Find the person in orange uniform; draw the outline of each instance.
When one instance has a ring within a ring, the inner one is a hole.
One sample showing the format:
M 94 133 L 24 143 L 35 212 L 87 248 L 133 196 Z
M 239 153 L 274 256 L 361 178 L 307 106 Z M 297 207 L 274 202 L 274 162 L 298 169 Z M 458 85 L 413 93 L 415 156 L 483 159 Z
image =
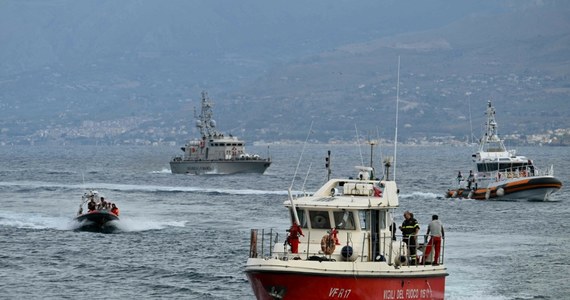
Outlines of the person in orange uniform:
M 112 205 L 111 212 L 112 213 L 116 215 L 117 216 L 119 216 L 119 210 L 117 206 L 113 203 Z
M 289 234 L 286 241 L 291 247 L 291 253 L 298 253 L 299 236 L 304 236 L 304 235 L 300 226 L 295 222 L 293 224 L 288 231 L 289 231 Z

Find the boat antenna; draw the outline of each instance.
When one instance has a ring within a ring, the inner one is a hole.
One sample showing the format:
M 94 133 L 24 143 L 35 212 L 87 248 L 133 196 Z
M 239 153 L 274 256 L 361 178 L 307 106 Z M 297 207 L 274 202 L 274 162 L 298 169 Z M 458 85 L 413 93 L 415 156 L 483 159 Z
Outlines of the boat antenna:
M 307 171 L 302 187 L 302 190 L 305 195 L 305 187 L 307 180 L 309 176 L 310 171 L 312 166 L 312 163 L 310 163 L 310 164 Z
M 393 166 L 394 164 L 393 172 L 394 182 L 396 179 L 396 167 L 397 151 L 397 147 L 398 127 L 398 123 L 399 103 L 399 95 L 400 75 L 400 56 L 398 56 L 398 60 L 397 81 L 397 85 L 396 106 L 396 125 L 395 129 L 394 150 L 394 157 Z
M 371 173 L 371 178 L 372 180 L 376 179 L 374 177 L 375 173 L 374 175 L 373 157 L 373 150 L 374 146 L 378 143 L 376 141 L 369 139 L 370 151 L 370 162 Z
M 331 166 L 331 152 L 329 149 L 327 152 L 327 157 L 325 159 L 326 163 L 325 166 L 327 170 L 327 181 L 330 180 L 331 174 L 332 173 Z
M 363 160 L 363 156 L 361 147 L 360 143 L 359 136 L 356 124 L 355 125 L 356 137 L 359 151 L 361 160 L 361 165 L 364 166 Z
M 311 123 L 310 128 L 308 132 L 304 143 L 302 149 L 294 174 L 290 187 L 290 190 L 293 186 L 294 182 L 297 175 L 301 160 L 307 143 L 309 137 L 312 131 L 313 123 L 313 121 L 311 121 Z
M 380 159 L 380 161 L 383 161 L 382 148 L 381 150 L 380 141 L 379 131 L 378 127 L 376 127 L 376 131 L 377 139 L 379 147 Z M 383 170 L 382 171 L 382 174 L 384 174 Z M 383 166 L 382 168 L 381 166 L 382 170 L 383 168 Z M 382 166 L 382 164 L 380 165 Z
M 469 115 L 470 133 L 470 143 L 472 146 L 473 142 L 473 134 L 472 117 L 471 112 L 470 97 L 471 93 L 472 92 L 468 91 L 464 94 L 466 94 L 468 98 L 468 105 Z
M 293 200 L 292 191 L 293 184 L 298 171 L 303 154 L 309 137 L 312 132 L 313 122 L 314 121 L 311 121 L 311 125 L 304 143 L 302 149 L 296 168 L 294 174 L 293 179 L 289 188 L 288 189 L 288 193 L 289 201 L 290 201 L 293 214 L 296 224 L 300 225 L 300 223 L 296 208 Z

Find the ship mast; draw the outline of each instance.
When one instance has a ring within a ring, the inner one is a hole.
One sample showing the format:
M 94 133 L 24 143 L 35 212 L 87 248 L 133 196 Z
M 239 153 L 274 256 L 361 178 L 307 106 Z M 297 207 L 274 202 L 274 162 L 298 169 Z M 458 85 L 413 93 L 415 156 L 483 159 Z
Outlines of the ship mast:
M 202 138 L 209 137 L 215 135 L 219 135 L 215 128 L 216 125 L 214 120 L 212 119 L 213 113 L 212 109 L 213 103 L 209 99 L 206 92 L 202 90 L 201 108 L 201 112 L 199 116 L 197 116 L 195 111 L 195 118 L 197 119 L 196 126 L 200 131 Z
M 480 151 L 497 152 L 501 152 L 506 151 L 503 141 L 499 138 L 497 128 L 497 124 L 495 118 L 495 110 L 490 100 L 489 99 L 488 106 L 486 112 L 487 119 L 485 125 L 485 133 L 481 140 L 480 145 Z

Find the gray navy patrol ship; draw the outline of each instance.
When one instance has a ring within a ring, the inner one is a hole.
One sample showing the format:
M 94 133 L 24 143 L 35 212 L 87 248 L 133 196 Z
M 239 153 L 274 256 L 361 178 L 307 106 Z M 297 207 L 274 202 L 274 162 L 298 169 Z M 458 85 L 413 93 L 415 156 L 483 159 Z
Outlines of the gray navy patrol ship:
M 196 127 L 200 130 L 201 138 L 189 141 L 185 146 L 180 149 L 185 153 L 183 155 L 174 157 L 170 162 L 171 172 L 175 174 L 224 174 L 247 173 L 264 173 L 271 163 L 271 158 L 263 158 L 256 154 L 249 154 L 245 152 L 245 142 L 231 135 L 226 136 L 215 129 L 216 124 L 212 117 L 212 103 L 209 99 L 206 92 L 202 92 L 201 107 L 201 112 L 199 116 L 196 116 Z

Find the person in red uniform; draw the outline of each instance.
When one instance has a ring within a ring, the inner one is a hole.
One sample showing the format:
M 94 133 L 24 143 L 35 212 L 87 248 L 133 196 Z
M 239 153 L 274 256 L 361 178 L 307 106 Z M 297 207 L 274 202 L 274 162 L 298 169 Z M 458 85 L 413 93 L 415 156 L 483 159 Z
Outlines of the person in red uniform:
M 289 234 L 286 241 L 291 247 L 291 253 L 298 253 L 299 236 L 304 236 L 304 235 L 300 226 L 295 222 L 293 222 L 293 224 L 288 231 L 289 231 Z
M 113 203 L 112 205 L 111 212 L 112 213 L 116 215 L 117 216 L 119 216 L 119 210 L 117 206 Z
M 340 245 L 340 243 L 338 237 L 338 230 L 336 228 L 332 228 L 330 232 L 330 234 L 332 237 L 335 243 L 335 245 Z

